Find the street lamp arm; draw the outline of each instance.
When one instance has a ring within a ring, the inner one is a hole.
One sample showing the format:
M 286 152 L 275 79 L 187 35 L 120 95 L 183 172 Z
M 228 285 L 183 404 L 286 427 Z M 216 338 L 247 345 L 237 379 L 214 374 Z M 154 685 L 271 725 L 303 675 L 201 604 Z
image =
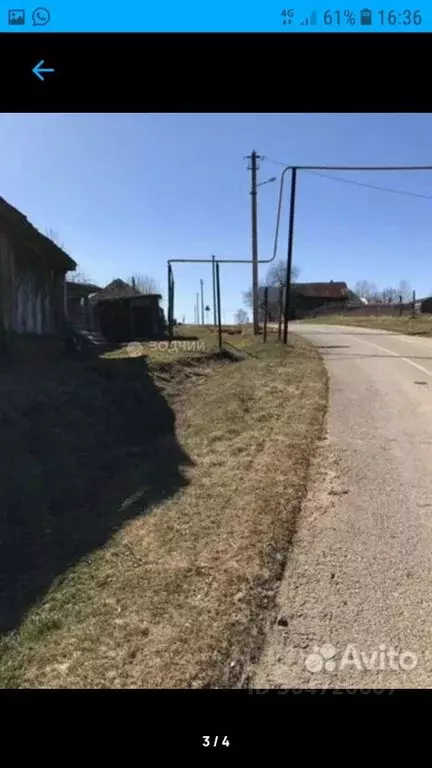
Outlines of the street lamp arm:
M 276 177 L 272 177 L 264 181 L 257 184 L 256 183 L 256 187 L 258 187 L 266 184 L 271 183 L 277 180 Z

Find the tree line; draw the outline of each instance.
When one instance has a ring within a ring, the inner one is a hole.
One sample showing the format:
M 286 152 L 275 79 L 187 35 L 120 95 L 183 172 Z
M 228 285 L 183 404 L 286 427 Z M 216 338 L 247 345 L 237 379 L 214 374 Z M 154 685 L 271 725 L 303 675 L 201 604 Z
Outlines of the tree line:
M 379 289 L 375 284 L 366 280 L 361 280 L 356 283 L 354 287 L 354 292 L 357 297 L 366 299 L 372 303 L 393 303 L 401 300 L 405 302 L 411 301 L 413 296 L 413 291 L 408 281 L 404 280 L 400 281 L 397 287 L 387 287 L 383 289 Z

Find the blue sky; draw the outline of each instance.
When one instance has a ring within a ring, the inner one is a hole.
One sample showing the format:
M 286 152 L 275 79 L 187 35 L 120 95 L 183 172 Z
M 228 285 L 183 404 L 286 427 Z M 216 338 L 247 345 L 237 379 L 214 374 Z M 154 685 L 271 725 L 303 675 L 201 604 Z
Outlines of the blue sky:
M 57 232 L 67 251 L 92 280 L 103 285 L 115 277 L 125 278 L 134 273 L 151 274 L 166 297 L 166 263 L 168 258 L 210 258 L 213 253 L 222 258 L 250 258 L 250 177 L 244 157 L 254 149 L 267 158 L 260 166 L 259 181 L 280 174 L 282 167 L 271 161 L 299 164 L 432 164 L 432 115 L 401 114 L 381 115 L 264 114 L 100 115 L 63 114 L 59 115 L 1 115 L 0 124 L 1 196 L 20 209 L 42 232 L 49 228 Z M 389 194 L 303 173 L 299 179 L 294 258 L 302 281 L 345 280 L 350 286 L 365 278 L 383 287 L 407 280 L 420 296 L 432 293 L 432 200 Z M 175 265 L 177 318 L 193 321 L 195 294 L 203 277 L 206 303 L 211 304 L 211 265 Z M 340 177 L 432 196 L 432 172 L 417 173 L 365 174 L 343 172 Z M 221 273 L 224 322 L 231 322 L 234 311 L 243 306 L 243 292 L 251 283 L 250 265 L 225 265 Z M 259 189 L 259 257 L 271 258 L 279 184 L 271 183 Z M 285 258 L 288 220 L 288 194 L 283 212 L 279 257 Z M 265 277 L 266 267 L 261 268 L 260 277 Z

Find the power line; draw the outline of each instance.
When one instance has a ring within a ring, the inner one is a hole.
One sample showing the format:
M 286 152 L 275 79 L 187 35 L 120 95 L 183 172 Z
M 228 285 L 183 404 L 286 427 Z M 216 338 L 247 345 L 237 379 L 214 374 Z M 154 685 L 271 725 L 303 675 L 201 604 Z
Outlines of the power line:
M 279 161 L 268 159 L 268 161 L 284 166 L 287 170 L 290 169 L 296 168 L 296 170 L 311 171 L 355 171 L 364 172 L 381 171 L 385 172 L 428 171 L 432 171 L 432 165 L 396 166 L 391 165 L 379 166 L 357 166 L 349 165 L 345 166 L 331 165 L 325 165 L 321 166 L 315 165 L 294 165 L 283 163 Z
M 418 198 L 432 200 L 432 195 L 424 195 L 424 194 L 405 191 L 373 185 L 339 177 L 337 177 L 313 171 L 306 171 L 309 173 L 324 178 L 350 184 L 357 186 L 375 190 L 385 192 Z
M 337 176 L 338 177 L 312 170 L 305 169 L 307 173 L 309 173 L 324 178 L 361 187 L 367 188 L 379 191 L 424 199 L 432 200 L 432 196 L 423 194 L 383 187 L 353 180 Z M 288 164 L 265 157 L 267 161 L 278 165 L 286 167 Z M 415 170 L 414 168 L 406 169 L 404 170 Z
M 265 160 L 268 162 L 285 167 L 287 167 L 288 164 L 283 162 L 271 159 L 266 156 L 265 155 Z

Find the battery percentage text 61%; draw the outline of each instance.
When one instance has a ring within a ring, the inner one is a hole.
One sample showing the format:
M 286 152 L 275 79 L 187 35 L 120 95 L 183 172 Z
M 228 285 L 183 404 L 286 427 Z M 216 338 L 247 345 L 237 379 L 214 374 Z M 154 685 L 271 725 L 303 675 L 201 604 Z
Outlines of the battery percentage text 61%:
M 333 11 L 327 10 L 324 14 L 324 23 L 327 25 L 332 25 L 334 22 L 336 25 L 347 24 L 353 26 L 356 24 L 355 13 L 351 10 L 346 9 L 343 12 L 339 10 Z

